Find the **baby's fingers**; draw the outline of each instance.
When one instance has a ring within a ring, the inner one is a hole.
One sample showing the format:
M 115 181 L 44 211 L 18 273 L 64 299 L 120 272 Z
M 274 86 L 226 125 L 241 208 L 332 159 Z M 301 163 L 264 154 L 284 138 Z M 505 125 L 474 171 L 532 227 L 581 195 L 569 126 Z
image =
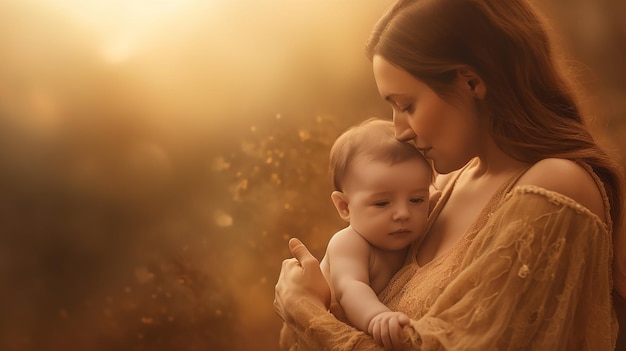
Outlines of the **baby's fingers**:
M 403 327 L 409 324 L 409 319 L 405 314 L 396 312 L 385 312 L 375 317 L 370 323 L 368 331 L 373 337 L 377 344 L 384 346 L 385 350 L 389 351 L 396 350 L 402 350 L 402 341 L 404 336 Z
M 389 343 L 391 346 L 391 350 L 402 350 L 402 342 L 404 335 L 403 327 L 409 324 L 409 320 L 407 316 L 403 314 L 397 314 L 392 316 L 388 322 L 388 327 Z

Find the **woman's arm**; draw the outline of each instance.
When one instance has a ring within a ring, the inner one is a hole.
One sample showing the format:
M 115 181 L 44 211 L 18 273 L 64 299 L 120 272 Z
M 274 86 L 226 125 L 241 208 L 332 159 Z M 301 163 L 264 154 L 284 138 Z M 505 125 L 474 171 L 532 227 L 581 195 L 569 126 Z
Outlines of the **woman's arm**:
M 275 292 L 274 309 L 285 322 L 289 323 L 293 323 L 292 307 L 296 306 L 299 300 L 305 299 L 313 306 L 317 307 L 322 311 L 327 311 L 330 305 L 331 293 L 325 278 L 324 277 L 319 266 L 319 262 L 308 250 L 300 240 L 293 238 L 289 241 L 289 248 L 294 258 L 284 260 L 282 266 L 278 281 L 275 288 Z
M 296 340 L 299 350 L 318 350 L 322 349 L 333 350 L 383 350 L 383 347 L 378 345 L 373 338 L 362 331 L 340 321 L 328 311 L 330 303 L 330 290 L 315 258 L 298 239 L 290 239 L 289 246 L 294 258 L 285 260 L 276 286 L 275 293 L 274 308 L 287 325 L 283 330 L 281 338 L 292 340 Z M 400 349 L 406 350 L 410 349 L 410 340 L 404 336 Z M 290 346 L 281 344 L 285 350 Z

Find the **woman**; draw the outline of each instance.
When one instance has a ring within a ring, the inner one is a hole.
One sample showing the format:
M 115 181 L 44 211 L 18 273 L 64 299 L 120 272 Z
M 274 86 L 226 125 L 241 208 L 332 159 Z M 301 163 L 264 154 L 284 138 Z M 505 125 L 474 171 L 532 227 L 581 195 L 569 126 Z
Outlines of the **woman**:
M 589 134 L 571 91 L 557 68 L 544 26 L 525 0 L 400 0 L 380 19 L 367 45 L 380 95 L 392 105 L 397 138 L 414 144 L 434 165 L 443 194 L 432 211 L 427 234 L 413 246 L 405 265 L 379 296 L 390 309 L 403 312 L 411 318 L 408 326 L 398 326 L 376 340 L 338 320 L 328 310 L 329 292 L 315 259 L 297 239 L 289 244 L 295 258 L 284 261 L 276 289 L 275 310 L 286 322 L 281 337 L 281 347 L 294 350 L 367 350 L 384 349 L 423 350 L 614 350 L 618 328 L 614 305 L 626 295 L 626 256 L 624 251 L 622 176 L 615 162 L 600 149 Z

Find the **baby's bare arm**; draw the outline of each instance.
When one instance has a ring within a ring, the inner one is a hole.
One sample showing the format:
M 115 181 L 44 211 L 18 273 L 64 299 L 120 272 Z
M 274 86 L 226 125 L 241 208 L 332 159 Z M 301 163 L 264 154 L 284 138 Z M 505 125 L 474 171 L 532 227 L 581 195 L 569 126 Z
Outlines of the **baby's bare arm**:
M 376 294 L 370 286 L 369 275 L 370 244 L 350 228 L 346 228 L 334 235 L 328 245 L 327 251 L 328 261 L 330 265 L 330 278 L 337 301 L 343 309 L 350 323 L 355 327 L 367 333 L 372 318 L 390 310 L 380 302 Z

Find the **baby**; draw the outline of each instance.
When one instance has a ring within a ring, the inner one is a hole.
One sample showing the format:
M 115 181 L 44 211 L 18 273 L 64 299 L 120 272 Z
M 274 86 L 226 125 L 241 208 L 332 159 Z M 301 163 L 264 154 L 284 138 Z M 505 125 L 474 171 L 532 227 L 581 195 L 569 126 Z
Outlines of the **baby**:
M 325 255 L 320 265 L 331 289 L 334 302 L 340 305 L 349 323 L 379 340 L 381 334 L 386 335 L 390 327 L 408 325 L 409 319 L 404 313 L 391 311 L 379 301 L 378 295 L 404 263 L 409 246 L 424 233 L 429 211 L 429 190 L 433 177 L 431 165 L 416 148 L 409 144 L 395 140 L 393 122 L 376 119 L 370 119 L 346 131 L 335 141 L 330 154 L 330 169 L 335 190 L 331 193 L 331 198 L 341 218 L 349 222 L 349 226 L 336 233 L 329 241 Z

